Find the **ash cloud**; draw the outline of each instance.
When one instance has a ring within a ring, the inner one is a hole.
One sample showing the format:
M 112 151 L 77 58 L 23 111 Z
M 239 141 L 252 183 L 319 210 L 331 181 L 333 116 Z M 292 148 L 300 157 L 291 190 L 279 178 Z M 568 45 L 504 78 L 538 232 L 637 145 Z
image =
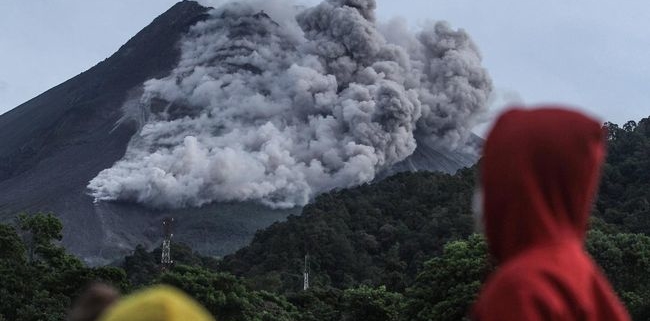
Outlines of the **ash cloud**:
M 181 43 L 182 58 L 169 77 L 145 81 L 143 93 L 137 101 L 128 102 L 129 114 L 138 114 L 143 125 L 130 143 L 124 158 L 100 173 L 89 183 L 88 188 L 97 201 L 124 200 L 161 208 L 200 206 L 209 202 L 255 200 L 276 208 L 305 205 L 315 194 L 335 188 L 350 187 L 371 181 L 376 174 L 411 155 L 417 146 L 418 139 L 432 140 L 448 149 L 463 148 L 472 126 L 484 111 L 491 88 L 490 78 L 481 66 L 478 50 L 464 31 L 451 29 L 446 23 L 433 24 L 416 34 L 396 28 L 389 34 L 378 30 L 374 13 L 376 3 L 372 0 L 328 0 L 312 8 L 302 9 L 282 1 L 251 1 L 227 3 L 211 12 L 210 18 L 193 26 Z

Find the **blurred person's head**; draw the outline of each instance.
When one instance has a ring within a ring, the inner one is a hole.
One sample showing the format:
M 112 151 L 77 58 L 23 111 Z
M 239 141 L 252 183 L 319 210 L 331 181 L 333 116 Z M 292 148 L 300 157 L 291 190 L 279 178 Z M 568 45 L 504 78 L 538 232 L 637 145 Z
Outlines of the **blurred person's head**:
M 92 283 L 85 289 L 75 301 L 69 313 L 68 320 L 71 321 L 94 321 L 112 304 L 119 299 L 120 295 L 119 291 L 112 286 L 102 283 Z
M 574 239 L 581 242 L 585 234 L 592 202 L 599 180 L 600 169 L 605 153 L 605 137 L 600 123 L 580 113 L 560 108 L 548 107 L 537 109 L 513 109 L 500 116 L 487 138 L 481 162 L 482 219 L 490 250 L 498 260 L 505 260 L 532 246 L 562 240 Z
M 135 293 L 124 298 L 117 303 L 105 312 L 99 320 L 104 321 L 201 321 L 214 321 L 214 319 L 207 310 L 192 298 L 179 290 L 169 286 L 162 285 L 158 285 Z
M 584 239 L 605 153 L 605 134 L 599 122 L 583 114 L 560 107 L 547 106 L 537 109 L 513 109 L 501 114 L 486 140 L 481 164 L 482 218 L 489 250 L 500 266 L 488 277 L 472 310 L 472 320 L 488 321 L 543 320 L 630 321 L 629 315 L 604 276 L 584 248 Z

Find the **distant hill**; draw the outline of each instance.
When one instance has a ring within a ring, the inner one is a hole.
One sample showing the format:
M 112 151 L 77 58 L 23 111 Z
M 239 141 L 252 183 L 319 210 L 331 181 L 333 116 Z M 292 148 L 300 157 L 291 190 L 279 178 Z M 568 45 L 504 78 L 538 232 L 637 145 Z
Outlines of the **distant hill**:
M 595 215 L 614 227 L 624 232 L 641 233 L 650 235 L 650 117 L 637 121 L 630 121 L 621 126 L 611 123 L 604 124 L 609 133 L 607 162 L 604 168 L 598 199 L 595 208 Z
M 224 258 L 223 267 L 234 274 L 246 277 L 261 288 L 277 291 L 294 291 L 300 286 L 304 256 L 308 254 L 314 283 L 346 289 L 360 284 L 387 285 L 389 289 L 400 291 L 410 283 L 424 260 L 440 254 L 441 245 L 450 240 L 465 237 L 472 233 L 471 200 L 478 173 L 476 166 L 453 175 L 423 172 L 398 174 L 377 183 L 322 195 L 304 209 L 302 216 L 292 216 L 285 222 L 275 224 L 257 233 L 250 245 Z M 631 121 L 621 127 L 611 123 L 604 124 L 608 131 L 608 155 L 604 166 L 600 190 L 594 209 L 593 228 L 612 233 L 637 233 L 650 234 L 650 117 L 637 122 Z
M 392 290 L 403 290 L 413 279 L 424 260 L 440 253 L 444 244 L 450 240 L 466 237 L 474 231 L 471 213 L 471 200 L 475 184 L 476 169 L 472 168 L 460 171 L 455 175 L 428 172 L 402 173 L 373 184 L 321 195 L 311 204 L 305 207 L 301 216 L 292 216 L 285 222 L 275 224 L 256 234 L 251 244 L 224 259 L 222 268 L 235 274 L 255 280 L 262 287 L 281 284 L 286 289 L 268 288 L 267 290 L 295 290 L 302 285 L 303 259 L 308 254 L 313 283 L 341 288 L 353 287 L 360 284 L 385 285 Z

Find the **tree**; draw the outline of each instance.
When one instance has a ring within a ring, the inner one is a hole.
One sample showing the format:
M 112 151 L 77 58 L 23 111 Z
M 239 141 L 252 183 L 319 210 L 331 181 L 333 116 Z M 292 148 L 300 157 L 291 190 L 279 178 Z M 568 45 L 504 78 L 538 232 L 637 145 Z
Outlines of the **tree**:
M 301 216 L 289 217 L 286 222 L 277 223 L 266 229 L 258 232 L 250 245 L 231 255 L 224 257 L 222 268 L 238 276 L 256 280 L 252 284 L 286 293 L 299 291 L 302 286 L 302 271 L 304 255 L 309 253 L 311 269 L 310 278 L 313 285 L 323 287 L 330 286 L 343 289 L 367 285 L 374 287 L 385 285 L 388 291 L 401 292 L 413 282 L 425 259 L 441 253 L 443 245 L 449 240 L 467 237 L 473 229 L 470 205 L 475 184 L 476 168 L 460 170 L 456 175 L 424 172 L 412 173 L 401 173 L 376 183 L 323 194 L 304 208 Z M 278 289 L 278 277 L 281 285 Z
M 169 272 L 161 274 L 157 282 L 171 285 L 183 290 L 195 298 L 209 310 L 218 320 L 233 321 L 271 320 L 276 321 L 287 321 L 297 319 L 298 313 L 296 308 L 282 297 L 263 291 L 253 291 L 247 288 L 241 280 L 229 274 L 210 271 L 204 268 L 179 265 Z
M 476 298 L 482 283 L 492 269 L 487 253 L 487 246 L 483 237 L 479 235 L 473 235 L 466 239 L 452 242 L 445 245 L 443 254 L 426 262 L 415 282 L 406 292 L 407 304 L 405 313 L 408 320 L 459 320 L 464 319 L 471 305 Z
M 650 237 L 640 234 L 629 234 L 625 233 L 613 234 L 606 234 L 596 229 L 589 232 L 586 246 L 591 255 L 601 267 L 624 302 L 635 320 L 650 320 Z
M 61 238 L 62 223 L 53 215 L 40 213 L 31 215 L 24 213 L 18 216 L 15 226 L 0 224 L 0 261 L 0 316 L 10 320 L 63 320 L 72 300 L 87 283 L 96 280 L 112 283 L 125 290 L 129 287 L 123 270 L 113 267 L 87 268 L 77 258 L 68 254 L 58 243 Z
M 65 257 L 65 250 L 52 242 L 62 240 L 62 223 L 55 216 L 50 213 L 38 213 L 31 215 L 24 213 L 20 213 L 17 218 L 18 226 L 21 230 L 24 242 L 27 246 L 28 254 L 28 259 L 30 262 L 37 261 L 42 261 L 55 264 L 63 263 L 56 260 Z
M 288 300 L 298 308 L 301 313 L 300 320 L 303 321 L 339 321 L 342 319 L 341 310 L 343 291 L 333 287 L 312 287 L 308 290 L 295 293 L 289 293 L 287 296 Z
M 595 214 L 607 223 L 615 225 L 625 232 L 650 234 L 650 118 L 645 118 L 638 122 L 630 121 L 621 128 L 614 124 L 606 123 L 605 126 L 609 132 L 608 143 L 608 154 L 603 170 L 601 184 L 595 210 Z
M 131 284 L 136 287 L 140 287 L 152 284 L 161 273 L 160 264 L 162 250 L 160 246 L 149 252 L 143 245 L 137 245 L 132 254 L 125 257 L 121 265 L 126 273 Z M 201 255 L 195 252 L 187 245 L 183 243 L 171 243 L 171 253 L 173 253 L 173 259 L 175 264 L 191 266 L 203 267 L 210 270 L 218 270 L 220 261 L 214 258 Z
M 400 314 L 403 307 L 403 297 L 401 294 L 387 291 L 385 286 L 380 286 L 376 288 L 372 288 L 367 286 L 359 286 L 361 287 L 344 290 L 343 294 L 341 310 L 342 316 L 342 320 L 348 320 L 352 321 L 356 320 L 375 321 L 396 321 L 400 319 Z

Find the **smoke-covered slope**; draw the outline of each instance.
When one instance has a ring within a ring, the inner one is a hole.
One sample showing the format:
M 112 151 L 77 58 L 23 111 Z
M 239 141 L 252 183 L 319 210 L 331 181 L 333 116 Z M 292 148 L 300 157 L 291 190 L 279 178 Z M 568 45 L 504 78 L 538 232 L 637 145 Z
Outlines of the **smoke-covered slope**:
M 492 84 L 475 45 L 462 29 L 456 30 L 443 22 L 428 25 L 416 34 L 404 28 L 399 42 L 381 34 L 374 19 L 375 1 L 327 0 L 312 8 L 300 9 L 279 5 L 288 1 L 249 0 L 228 3 L 210 12 L 209 18 L 191 28 L 181 42 L 181 59 L 169 76 L 148 80 L 140 97 L 128 104 L 130 113 L 144 124 L 130 144 L 124 158 L 92 180 L 88 186 L 98 201 L 131 201 L 158 208 L 180 208 L 224 201 L 258 201 L 274 208 L 290 208 L 307 204 L 314 196 L 332 189 L 354 186 L 374 180 L 379 173 L 406 159 L 422 144 L 425 150 L 452 151 L 467 148 L 472 126 L 485 109 Z
M 256 230 L 300 211 L 300 207 L 274 210 L 260 203 L 282 208 L 303 204 L 319 192 L 332 188 L 356 185 L 399 170 L 440 170 L 452 172 L 475 161 L 473 154 L 465 151 L 469 126 L 490 86 L 475 48 L 465 33 L 440 24 L 419 35 L 393 40 L 374 31 L 373 1 L 331 1 L 298 15 L 298 25 L 286 26 L 251 7 L 235 5 L 211 12 L 194 2 L 182 1 L 156 19 L 109 58 L 89 70 L 0 116 L 0 213 L 5 220 L 19 211 L 53 211 L 64 221 L 64 243 L 72 252 L 92 261 L 121 256 L 139 243 L 150 244 L 159 241 L 159 223 L 163 216 L 176 216 L 175 237 L 208 254 L 227 254 L 247 243 Z M 358 38 L 339 41 L 340 32 L 330 30 L 344 22 L 356 30 Z M 215 105 L 223 96 L 228 94 L 227 105 Z M 261 113 L 258 104 L 276 108 Z M 183 168 L 178 160 L 189 160 L 190 167 Z M 269 174 L 269 167 L 286 169 Z M 236 156 L 229 164 L 224 155 Z M 268 52 L 280 48 L 281 56 Z M 161 181 L 154 176 L 164 169 Z M 307 108 L 296 113 L 296 105 Z M 435 139 L 416 139 L 422 135 Z
M 101 170 L 109 167 L 123 156 L 128 142 L 137 129 L 133 123 L 115 124 L 122 116 L 122 102 L 147 79 L 166 76 L 177 62 L 180 54 L 177 44 L 182 35 L 198 21 L 206 18 L 206 9 L 193 2 L 181 2 L 155 20 L 109 58 L 83 73 L 31 100 L 0 117 L 0 211 L 5 219 L 22 210 L 36 210 L 53 211 L 62 218 L 65 226 L 64 243 L 70 250 L 85 257 L 113 257 L 139 243 L 148 243 L 159 239 L 159 217 L 170 213 L 151 210 L 131 204 L 115 203 L 94 204 L 86 189 L 88 182 Z M 213 243 L 212 253 L 226 253 L 242 245 L 255 230 L 287 215 L 275 215 L 262 206 L 254 205 L 224 204 L 208 209 L 190 211 L 179 223 L 178 230 L 180 236 L 187 236 L 192 244 L 203 241 Z M 204 223 L 207 216 L 211 222 L 219 223 Z
M 465 167 L 470 167 L 478 161 L 476 151 L 480 150 L 483 143 L 483 139 L 474 135 L 467 140 L 467 149 L 450 150 L 442 148 L 438 145 L 426 140 L 422 140 L 418 142 L 418 146 L 413 154 L 380 174 L 381 179 L 396 173 L 403 172 L 428 171 L 436 172 L 453 173 L 459 169 Z
M 472 233 L 471 199 L 475 184 L 475 168 L 461 170 L 455 175 L 423 172 L 398 174 L 376 183 L 319 195 L 315 201 L 305 207 L 301 215 L 273 225 L 257 233 L 250 245 L 224 258 L 222 265 L 225 270 L 252 279 L 254 284 L 272 286 L 265 290 L 278 291 L 296 291 L 301 284 L 304 255 L 310 255 L 310 280 L 313 285 L 347 288 L 361 284 L 386 285 L 389 289 L 401 291 L 413 281 L 424 260 L 440 253 L 442 245 L 451 239 L 464 237 Z

